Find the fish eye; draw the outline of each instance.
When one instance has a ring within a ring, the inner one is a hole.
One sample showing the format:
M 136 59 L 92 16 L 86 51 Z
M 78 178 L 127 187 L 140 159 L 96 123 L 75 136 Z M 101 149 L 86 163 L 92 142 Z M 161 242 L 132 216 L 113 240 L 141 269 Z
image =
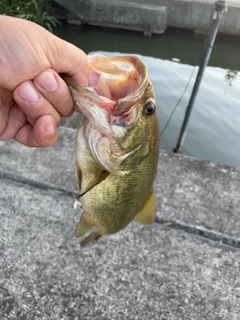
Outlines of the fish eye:
M 145 106 L 144 111 L 146 115 L 152 115 L 155 111 L 156 107 L 155 103 L 151 100 L 148 100 L 145 104 Z

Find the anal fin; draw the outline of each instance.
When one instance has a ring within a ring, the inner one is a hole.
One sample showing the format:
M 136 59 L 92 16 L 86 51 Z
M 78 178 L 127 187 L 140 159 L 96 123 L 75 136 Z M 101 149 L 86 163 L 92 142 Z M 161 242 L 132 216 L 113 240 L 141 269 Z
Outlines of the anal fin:
M 84 212 L 83 213 L 76 227 L 75 232 L 76 237 L 80 237 L 82 236 L 93 227 L 96 225 L 88 219 L 88 213 Z
M 137 215 L 135 216 L 134 220 L 140 223 L 145 224 L 151 224 L 153 223 L 156 216 L 156 200 L 153 191 L 152 191 L 144 205 Z
M 90 220 L 87 212 L 83 212 L 83 213 L 76 227 L 75 233 L 76 237 L 81 237 L 93 227 L 96 225 L 92 222 Z M 88 244 L 90 241 L 97 240 L 103 235 L 101 233 L 98 229 L 90 234 L 84 239 L 81 242 L 81 247 L 82 247 Z

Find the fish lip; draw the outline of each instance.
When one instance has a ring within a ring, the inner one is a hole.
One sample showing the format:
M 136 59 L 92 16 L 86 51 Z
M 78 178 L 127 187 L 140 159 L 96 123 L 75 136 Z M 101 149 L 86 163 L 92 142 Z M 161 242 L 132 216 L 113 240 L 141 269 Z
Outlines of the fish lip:
M 113 111 L 112 112 L 113 116 L 117 116 L 122 115 L 132 108 L 136 103 L 138 101 L 124 101 L 118 100 L 113 107 Z M 128 97 L 126 96 L 124 99 L 125 99 Z
M 147 77 L 144 78 L 144 79 L 138 87 L 131 93 L 123 98 L 118 100 L 113 107 L 113 111 L 112 111 L 114 116 L 117 116 L 126 112 L 140 100 L 144 93 L 146 88 L 147 88 L 148 82 L 149 81 Z
M 125 56 L 121 57 L 104 57 L 104 59 L 116 60 L 123 61 L 127 60 L 127 63 L 133 66 L 137 71 L 140 76 L 140 82 L 137 88 L 132 92 L 116 101 L 107 98 L 96 93 L 93 88 L 84 87 L 77 83 L 67 75 L 61 74 L 62 77 L 68 85 L 73 96 L 79 95 L 79 100 L 82 100 L 82 105 L 84 105 L 83 100 L 87 101 L 89 103 L 89 107 L 87 111 L 82 107 L 80 103 L 76 103 L 77 99 L 76 98 L 75 105 L 75 110 L 80 112 L 89 119 L 89 121 L 93 120 L 94 115 L 93 108 L 93 104 L 95 110 L 98 109 L 100 110 L 95 113 L 99 114 L 99 112 L 103 114 L 105 113 L 105 124 L 113 124 L 113 122 L 117 122 L 114 118 L 119 116 L 123 116 L 132 108 L 136 109 L 134 107 L 142 97 L 148 84 L 147 70 L 145 66 L 139 57 L 133 56 Z M 112 133 L 112 130 L 104 128 L 103 132 Z M 123 119 L 118 122 L 123 124 L 124 124 Z M 93 57 L 89 56 L 90 63 Z M 128 124 L 123 126 L 128 126 Z

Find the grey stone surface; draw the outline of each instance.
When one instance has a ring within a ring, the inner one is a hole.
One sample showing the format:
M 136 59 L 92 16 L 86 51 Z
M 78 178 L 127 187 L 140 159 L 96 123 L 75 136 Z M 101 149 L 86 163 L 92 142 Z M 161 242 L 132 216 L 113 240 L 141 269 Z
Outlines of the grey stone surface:
M 240 238 L 240 193 L 239 189 L 240 181 L 240 170 L 236 168 L 227 167 L 185 156 L 167 152 L 161 151 L 158 169 L 158 176 L 154 184 L 154 189 L 157 196 L 157 206 L 158 216 L 167 219 L 181 221 L 196 226 L 200 226 L 209 230 L 213 230 L 233 237 Z M 59 127 L 59 139 L 52 147 L 45 149 L 27 148 L 13 141 L 4 142 L 0 142 L 0 167 L 1 169 L 27 178 L 72 190 L 78 191 L 74 168 L 75 159 L 74 148 L 74 143 L 76 130 L 69 128 Z
M 240 192 L 239 188 L 240 182 L 240 169 L 220 165 L 190 157 L 167 152 L 161 152 L 158 168 L 158 176 L 154 185 L 157 197 L 157 208 L 159 216 L 164 216 L 169 218 L 169 220 L 179 220 L 185 223 L 199 226 L 235 237 L 240 239 Z
M 79 247 L 79 242 L 74 236 L 73 232 L 79 213 L 73 210 L 73 201 L 69 198 L 52 193 L 20 185 L 0 178 L 0 213 L 1 217 L 0 232 L 0 319 L 5 320 L 39 319 L 44 320 L 54 319 L 58 320 L 73 319 L 91 320 L 122 319 L 200 320 L 204 319 L 211 320 L 239 319 L 240 307 L 240 284 L 239 280 L 240 264 L 240 251 L 223 246 L 177 231 L 155 224 L 151 226 L 131 225 L 116 235 L 105 237 L 83 249 Z
M 80 20 L 89 24 L 95 25 L 130 29 L 128 30 L 149 31 L 155 33 L 163 33 L 167 26 L 192 29 L 198 32 L 206 32 L 208 29 L 213 10 L 213 7 L 217 0 L 139 0 L 129 1 L 115 0 L 115 1 L 101 0 L 97 1 L 93 0 L 70 1 L 56 0 L 55 1 L 77 16 Z M 228 11 L 224 13 L 220 26 L 219 32 L 240 35 L 240 25 L 239 21 L 240 11 L 240 4 L 239 0 L 227 0 L 228 6 Z
M 77 129 L 79 126 L 81 119 L 81 114 L 76 112 L 75 112 L 69 117 L 63 118 L 61 123 L 61 127 L 62 126 L 70 128 Z
M 75 139 L 75 135 L 76 131 L 65 127 L 60 127 L 58 131 L 59 137 L 57 141 L 53 146 L 44 149 L 36 148 L 29 148 L 12 141 L 0 142 L 0 169 L 31 179 L 45 183 L 61 186 L 71 190 L 77 190 L 77 181 L 76 181 L 74 168 L 75 164 L 75 155 L 74 151 Z

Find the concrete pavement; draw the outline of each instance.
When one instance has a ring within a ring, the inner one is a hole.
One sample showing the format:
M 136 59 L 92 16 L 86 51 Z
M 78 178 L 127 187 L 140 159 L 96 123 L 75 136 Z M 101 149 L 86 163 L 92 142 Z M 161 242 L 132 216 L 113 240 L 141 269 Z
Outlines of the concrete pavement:
M 240 290 L 239 273 L 240 269 L 239 214 L 240 201 L 239 192 L 240 173 L 239 169 L 222 166 L 184 156 L 161 151 L 157 179 L 154 186 L 158 203 L 158 222 L 150 226 L 144 226 L 134 223 L 115 235 L 103 237 L 82 250 L 73 233 L 81 211 L 73 209 L 74 197 L 78 192 L 74 171 L 74 145 L 75 129 L 70 127 L 71 118 L 59 131 L 59 139 L 55 145 L 46 149 L 28 149 L 14 142 L 0 142 L 0 214 L 1 218 L 0 235 L 0 319 L 105 319 L 177 319 L 227 319 L 238 320 L 240 312 Z M 227 245 L 222 244 L 224 239 L 228 239 Z

